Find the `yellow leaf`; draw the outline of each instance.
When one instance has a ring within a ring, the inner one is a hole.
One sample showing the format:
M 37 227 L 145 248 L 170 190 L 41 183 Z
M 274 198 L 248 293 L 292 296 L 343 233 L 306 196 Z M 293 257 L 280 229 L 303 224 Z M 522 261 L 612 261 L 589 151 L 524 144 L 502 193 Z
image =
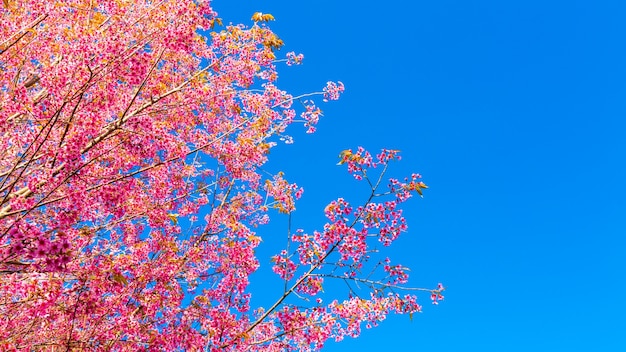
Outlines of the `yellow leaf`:
M 128 284 L 128 281 L 122 274 L 118 273 L 114 273 L 112 276 L 112 280 L 117 283 L 125 286 L 126 285 Z
M 213 28 L 217 25 L 222 26 L 222 20 L 220 18 L 216 18 L 212 20 L 211 19 L 210 29 L 215 29 Z
M 264 14 L 260 12 L 257 12 L 253 14 L 252 19 L 253 21 L 258 22 L 267 22 L 275 20 L 275 18 L 270 14 Z
M 261 21 L 263 16 L 264 15 L 260 12 L 255 12 L 257 13 L 254 13 L 251 19 L 256 22 Z
M 413 188 L 419 195 L 423 197 L 423 194 L 422 189 L 425 189 L 430 188 L 423 182 L 420 182 L 413 184 Z
M 169 213 L 168 216 L 172 222 L 176 225 L 177 225 L 178 221 L 178 214 L 174 213 Z
M 352 155 L 352 151 L 348 149 L 349 150 L 343 150 L 339 155 L 340 160 L 338 164 L 337 162 L 337 165 L 341 165 L 345 163 Z

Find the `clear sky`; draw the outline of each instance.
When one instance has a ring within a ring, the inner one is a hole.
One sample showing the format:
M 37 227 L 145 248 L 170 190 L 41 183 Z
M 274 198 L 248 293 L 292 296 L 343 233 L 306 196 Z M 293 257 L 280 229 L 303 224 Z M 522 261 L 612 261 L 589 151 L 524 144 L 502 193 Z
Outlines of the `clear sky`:
M 276 16 L 271 27 L 287 44 L 280 52 L 297 51 L 306 55 L 303 66 L 285 67 L 277 84 L 295 94 L 318 90 L 329 80 L 343 80 L 347 90 L 341 100 L 324 105 L 325 114 L 315 135 L 304 135 L 298 125 L 292 129 L 296 144 L 272 149 L 270 170 L 285 170 L 287 178 L 306 188 L 293 219 L 294 227 L 321 228 L 323 205 L 340 195 L 358 202 L 367 192 L 336 164 L 339 151 L 361 145 L 373 151 L 384 147 L 402 150 L 403 162 L 393 164 L 393 174 L 421 173 L 430 190 L 407 205 L 409 230 L 392 248 L 391 257 L 412 269 L 410 285 L 433 288 L 440 281 L 447 287 L 445 302 L 435 307 L 423 296 L 424 311 L 410 321 L 407 315 L 391 317 L 378 328 L 363 331 L 361 338 L 326 345 L 328 351 L 626 351 L 626 1 L 528 1 L 446 0 L 431 1 L 245 0 L 214 0 L 213 6 L 225 23 L 248 23 L 256 10 Z M 272 247 L 272 234 L 260 230 L 266 249 Z

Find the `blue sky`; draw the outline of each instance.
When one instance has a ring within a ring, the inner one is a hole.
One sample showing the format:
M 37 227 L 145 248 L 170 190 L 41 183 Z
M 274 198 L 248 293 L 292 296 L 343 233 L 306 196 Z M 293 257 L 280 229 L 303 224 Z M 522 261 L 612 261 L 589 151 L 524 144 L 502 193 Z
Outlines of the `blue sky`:
M 339 195 L 358 202 L 367 192 L 336 164 L 339 151 L 361 145 L 373 151 L 384 147 L 402 150 L 403 161 L 393 165 L 393 174 L 421 173 L 430 188 L 423 199 L 415 199 L 405 208 L 410 230 L 392 247 L 391 258 L 412 268 L 410 284 L 430 288 L 441 282 L 447 286 L 446 299 L 440 306 L 431 306 L 427 296 L 423 296 L 424 311 L 410 321 L 407 316 L 391 317 L 376 329 L 364 330 L 361 337 L 327 345 L 325 351 L 626 351 L 626 166 L 626 98 L 626 1 L 384 1 L 235 1 L 215 0 L 213 6 L 225 23 L 247 23 L 256 10 L 276 16 L 271 28 L 287 43 L 282 53 L 293 51 L 305 53 L 304 65 L 283 68 L 278 84 L 295 94 L 318 90 L 329 80 L 342 80 L 347 88 L 341 100 L 324 105 L 325 114 L 315 135 L 305 135 L 297 125 L 292 130 L 296 144 L 274 148 L 268 169 L 285 171 L 289 179 L 305 187 L 305 193 L 293 217 L 294 227 L 320 228 L 324 205 Z M 266 251 L 271 251 L 274 236 L 261 230 Z M 283 227 L 286 219 L 276 219 L 273 223 Z

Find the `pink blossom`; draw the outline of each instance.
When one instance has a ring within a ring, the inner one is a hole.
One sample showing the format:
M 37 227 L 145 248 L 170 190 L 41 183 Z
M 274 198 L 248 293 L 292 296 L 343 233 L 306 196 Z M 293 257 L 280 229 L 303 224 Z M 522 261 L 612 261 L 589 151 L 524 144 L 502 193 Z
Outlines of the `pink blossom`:
M 314 230 L 267 234 L 263 225 L 276 216 L 292 216 L 303 189 L 266 165 L 272 150 L 282 140 L 290 144 L 289 126 L 301 121 L 309 133 L 314 132 L 323 113 L 317 101 L 337 100 L 345 88 L 341 82 L 328 82 L 320 92 L 295 96 L 280 89 L 276 55 L 284 43 L 266 24 L 273 16 L 259 13 L 248 25 L 223 25 L 207 0 L 185 0 L 160 2 L 33 0 L 4 9 L 0 36 L 3 40 L 0 80 L 1 132 L 0 191 L 0 296 L 11 304 L 0 304 L 0 350 L 197 350 L 199 345 L 213 351 L 269 351 L 321 349 L 327 340 L 359 335 L 362 325 L 374 327 L 389 314 L 419 312 L 417 297 L 400 294 L 407 281 L 407 269 L 378 257 L 407 229 L 400 204 L 427 188 L 418 175 L 385 181 L 384 170 L 400 157 L 396 150 L 383 150 L 374 156 L 361 147 L 341 153 L 339 164 L 346 164 L 349 173 L 369 188 L 363 204 L 337 198 L 323 209 L 327 221 Z M 250 280 L 271 259 L 273 270 L 283 281 L 273 304 L 260 309 L 251 298 Z M 263 235 L 286 239 L 289 245 L 270 258 L 260 257 Z M 342 282 L 338 300 L 326 299 L 329 282 Z M 302 63 L 302 54 L 287 53 L 287 66 Z M 443 299 L 441 285 L 431 292 L 434 304 Z

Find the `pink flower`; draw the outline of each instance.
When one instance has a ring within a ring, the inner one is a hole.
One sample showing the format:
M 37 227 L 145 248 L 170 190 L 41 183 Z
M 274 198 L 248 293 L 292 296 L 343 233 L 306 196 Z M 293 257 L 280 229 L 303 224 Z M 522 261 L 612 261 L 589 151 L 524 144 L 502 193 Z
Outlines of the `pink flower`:
M 338 81 L 337 83 L 330 81 L 329 81 L 324 89 L 323 88 L 324 94 L 324 101 L 334 100 L 338 100 L 339 98 L 340 93 L 344 92 L 345 88 L 342 82 Z

